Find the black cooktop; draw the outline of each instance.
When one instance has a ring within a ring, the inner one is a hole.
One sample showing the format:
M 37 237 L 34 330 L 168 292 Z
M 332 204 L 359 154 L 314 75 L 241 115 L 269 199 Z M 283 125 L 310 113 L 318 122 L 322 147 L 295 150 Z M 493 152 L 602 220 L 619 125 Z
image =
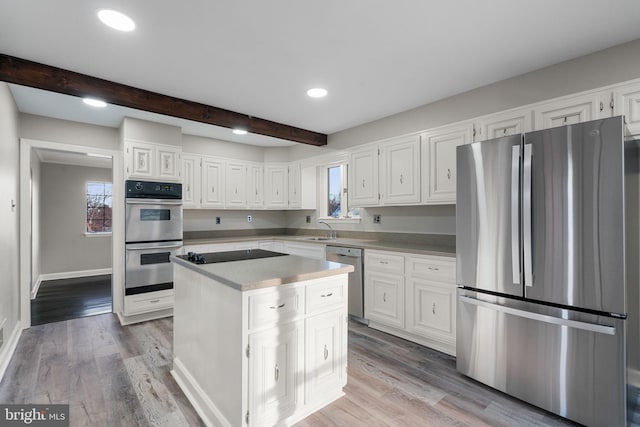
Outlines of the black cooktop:
M 199 253 L 190 252 L 186 255 L 178 255 L 179 258 L 198 264 L 205 264 L 235 261 L 284 256 L 289 254 L 259 249 L 246 249 L 244 250 L 229 251 L 223 252 Z

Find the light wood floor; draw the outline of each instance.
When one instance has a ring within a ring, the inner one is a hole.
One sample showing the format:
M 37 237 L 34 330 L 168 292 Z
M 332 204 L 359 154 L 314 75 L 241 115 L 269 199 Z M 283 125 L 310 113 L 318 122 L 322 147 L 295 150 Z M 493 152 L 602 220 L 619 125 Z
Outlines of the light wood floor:
M 171 376 L 172 319 L 163 319 L 120 328 L 115 315 L 107 314 L 35 326 L 23 332 L 16 352 L 0 385 L 0 403 L 69 403 L 71 426 L 199 426 L 203 424 Z M 572 424 L 560 418 L 502 394 L 464 377 L 456 372 L 454 359 L 443 354 L 380 332 L 356 323 L 349 326 L 348 383 L 344 397 L 299 423 L 299 427 L 338 426 L 563 426 Z

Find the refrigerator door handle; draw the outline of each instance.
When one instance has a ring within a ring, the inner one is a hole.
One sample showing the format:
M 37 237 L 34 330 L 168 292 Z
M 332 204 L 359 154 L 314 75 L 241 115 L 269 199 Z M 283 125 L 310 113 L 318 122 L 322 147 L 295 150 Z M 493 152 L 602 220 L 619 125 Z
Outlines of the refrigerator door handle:
M 460 302 L 470 304 L 511 315 L 552 324 L 556 325 L 560 325 L 582 330 L 609 335 L 615 335 L 617 331 L 615 327 L 566 319 L 556 317 L 517 309 L 496 304 L 491 303 L 462 295 L 459 295 Z
M 532 164 L 533 160 L 532 155 L 532 144 L 525 144 L 524 147 L 523 170 L 522 205 L 523 236 L 524 274 L 524 284 L 529 287 L 533 287 L 533 277 L 532 270 L 533 266 L 532 259 L 533 246 L 532 233 Z
M 520 242 L 519 215 L 520 171 L 520 145 L 512 146 L 511 184 L 511 236 L 512 260 L 513 284 L 521 284 L 521 277 L 522 269 L 520 252 L 521 248 Z

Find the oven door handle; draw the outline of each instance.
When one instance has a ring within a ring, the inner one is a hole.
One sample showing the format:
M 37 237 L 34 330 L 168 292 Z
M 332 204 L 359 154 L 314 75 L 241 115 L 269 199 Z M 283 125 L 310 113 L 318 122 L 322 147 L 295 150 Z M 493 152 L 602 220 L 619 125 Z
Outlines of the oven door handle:
M 130 198 L 126 198 L 126 204 L 143 204 L 166 205 L 181 205 L 183 204 L 182 200 L 162 199 L 152 199 Z
M 152 246 L 145 244 L 126 244 L 125 247 L 126 251 L 145 250 L 165 249 L 178 248 L 183 246 L 183 244 L 181 243 L 177 244 L 172 244 L 166 245 Z

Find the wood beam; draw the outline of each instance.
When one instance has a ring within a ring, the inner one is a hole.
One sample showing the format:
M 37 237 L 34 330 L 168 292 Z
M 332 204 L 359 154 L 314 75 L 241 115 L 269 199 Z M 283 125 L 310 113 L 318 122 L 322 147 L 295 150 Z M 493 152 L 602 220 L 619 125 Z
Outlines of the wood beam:
M 208 105 L 161 94 L 51 66 L 3 54 L 0 54 L 0 81 L 22 85 L 78 97 L 88 96 L 102 99 L 108 103 L 228 128 L 242 128 L 252 133 L 288 140 L 310 145 L 318 146 L 327 145 L 327 135 L 279 123 Z

